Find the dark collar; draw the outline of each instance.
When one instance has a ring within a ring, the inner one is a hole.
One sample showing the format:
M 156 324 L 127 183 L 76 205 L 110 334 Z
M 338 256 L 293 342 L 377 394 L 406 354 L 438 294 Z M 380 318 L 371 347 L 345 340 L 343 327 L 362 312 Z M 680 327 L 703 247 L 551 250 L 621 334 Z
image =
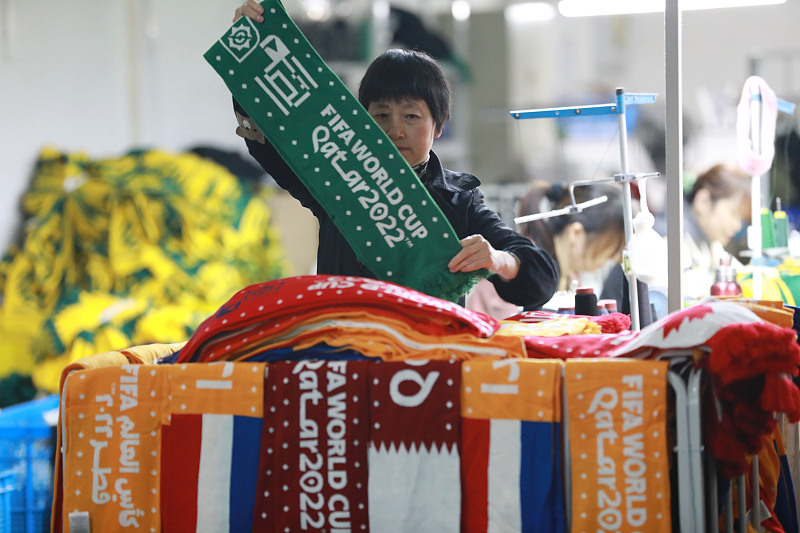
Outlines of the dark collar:
M 434 188 L 443 189 L 450 192 L 464 192 L 474 189 L 480 185 L 480 180 L 471 174 L 444 169 L 437 155 L 431 151 L 427 162 L 423 164 L 425 167 L 420 174 L 420 179 L 426 186 Z

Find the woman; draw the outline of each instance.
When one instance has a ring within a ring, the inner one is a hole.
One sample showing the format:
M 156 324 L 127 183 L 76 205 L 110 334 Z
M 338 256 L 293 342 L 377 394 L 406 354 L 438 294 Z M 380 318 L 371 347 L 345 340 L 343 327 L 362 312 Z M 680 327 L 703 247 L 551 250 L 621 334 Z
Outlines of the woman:
M 611 260 L 619 260 L 625 244 L 625 236 L 621 186 L 609 183 L 599 183 L 574 188 L 575 203 L 579 204 L 603 196 L 607 196 L 607 201 L 575 213 L 541 219 L 522 224 L 519 229 L 521 234 L 529 238 L 556 258 L 559 266 L 560 275 L 558 290 L 569 290 L 582 285 L 581 273 L 597 272 Z M 558 209 L 571 205 L 571 200 L 568 189 L 559 185 L 540 185 L 533 188 L 520 202 L 519 213 L 523 215 Z
M 684 274 L 682 280 L 684 297 L 693 300 L 707 296 L 714 281 L 714 274 L 720 263 L 720 259 L 728 256 L 726 248 L 750 218 L 750 193 L 751 177 L 736 166 L 724 164 L 717 164 L 699 175 L 684 200 L 684 226 L 682 250 L 682 266 Z M 664 228 L 662 224 L 655 229 Z
M 612 260 L 618 261 L 625 244 L 625 237 L 621 186 L 609 183 L 598 183 L 574 188 L 575 200 L 577 204 L 606 195 L 607 201 L 575 213 L 546 218 L 524 223 L 519 226 L 519 232 L 556 259 L 560 274 L 557 291 L 573 291 L 584 283 L 581 276 L 598 271 Z M 558 184 L 536 184 L 519 202 L 518 213 L 522 216 L 560 209 L 572 204 L 568 189 Z M 467 298 L 467 308 L 481 311 L 501 319 L 516 313 L 520 309 L 505 301 L 492 292 L 492 287 L 480 282 Z M 551 300 L 545 307 L 556 308 L 556 303 Z M 524 305 L 524 309 L 537 309 L 536 305 Z
M 554 294 L 558 277 L 556 264 L 549 255 L 513 230 L 494 212 L 485 205 L 477 177 L 445 169 L 432 149 L 434 139 L 440 137 L 450 116 L 450 88 L 443 71 L 431 57 L 421 52 L 395 49 L 383 53 L 370 64 L 359 86 L 358 100 L 386 134 L 415 172 L 458 235 L 462 248 L 448 263 L 449 272 L 471 272 L 485 269 L 493 273 L 489 279 L 502 297 L 519 305 L 541 305 Z M 320 223 L 317 270 L 321 274 L 376 277 L 359 259 L 335 223 L 332 214 L 326 212 L 261 132 L 254 128 L 243 108 L 234 102 L 238 124 L 236 133 L 245 138 L 250 153 L 281 187 L 312 211 Z M 264 10 L 256 0 L 249 0 L 235 11 L 234 22 L 243 15 L 259 22 L 264 21 Z

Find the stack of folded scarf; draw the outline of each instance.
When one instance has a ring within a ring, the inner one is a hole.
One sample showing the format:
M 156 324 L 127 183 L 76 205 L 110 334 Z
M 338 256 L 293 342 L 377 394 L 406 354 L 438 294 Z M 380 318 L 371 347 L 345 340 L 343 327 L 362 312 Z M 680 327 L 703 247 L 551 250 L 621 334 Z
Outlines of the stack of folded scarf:
M 384 360 L 417 359 L 462 359 L 476 356 L 499 357 L 525 357 L 525 348 L 520 338 L 494 335 L 500 324 L 487 315 L 465 309 L 459 305 L 391 283 L 358 277 L 311 275 L 283 279 L 249 286 L 237 293 L 213 315 L 200 325 L 176 358 L 177 362 L 206 362 L 224 360 L 262 360 L 265 353 L 290 347 L 299 350 L 320 346 L 335 347 L 342 350 L 353 350 L 365 356 Z
M 286 269 L 282 246 L 270 219 L 267 188 L 250 187 L 224 167 L 190 153 L 173 153 L 162 150 L 139 150 L 111 158 L 95 159 L 82 152 L 66 153 L 46 147 L 37 159 L 31 183 L 22 200 L 23 235 L 0 259 L 0 331 L 0 379 L 13 372 L 31 376 L 38 389 L 56 391 L 61 369 L 84 356 L 156 341 L 175 342 L 182 341 L 233 292 L 250 283 L 281 277 Z

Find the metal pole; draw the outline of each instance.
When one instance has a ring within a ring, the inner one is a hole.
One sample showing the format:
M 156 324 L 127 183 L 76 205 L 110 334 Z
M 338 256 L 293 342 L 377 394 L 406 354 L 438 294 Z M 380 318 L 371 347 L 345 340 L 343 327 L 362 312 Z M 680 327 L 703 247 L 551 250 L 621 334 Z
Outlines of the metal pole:
M 758 299 L 762 298 L 763 284 L 763 271 L 761 263 L 763 252 L 762 227 L 761 222 L 762 197 L 761 175 L 752 175 L 751 180 L 751 223 L 749 239 L 749 245 L 752 251 L 751 262 L 753 269 L 752 279 L 753 283 L 752 294 L 753 298 Z M 750 131 L 753 148 L 759 155 L 762 151 L 761 138 L 761 95 L 757 84 L 752 84 L 750 88 L 750 116 L 751 120 Z
M 760 498 L 759 481 L 759 456 L 756 454 L 751 457 L 751 475 L 750 479 L 751 501 L 751 510 L 750 512 L 751 524 L 758 533 L 763 531 L 761 524 L 762 519 L 760 506 L 761 502 Z
M 620 152 L 621 171 L 623 175 L 629 175 L 629 169 L 627 143 L 627 128 L 623 88 L 616 88 L 616 103 L 618 107 L 617 117 L 618 121 Z M 630 315 L 631 319 L 631 330 L 636 331 L 640 330 L 640 321 L 638 291 L 638 281 L 634 272 L 630 269 L 626 274 L 629 290 Z M 623 181 L 623 206 L 625 238 L 626 246 L 632 241 L 633 233 L 632 223 L 633 219 L 630 181 Z
M 665 58 L 666 102 L 666 152 L 667 212 L 668 278 L 668 312 L 674 312 L 683 308 L 682 273 L 683 203 L 683 145 L 682 102 L 682 27 L 680 0 L 667 0 L 665 7 Z
M 744 475 L 737 477 L 737 497 L 739 513 L 738 516 L 738 529 L 739 533 L 747 533 L 747 516 L 746 485 L 745 476 Z
M 564 497 L 565 517 L 566 531 L 571 531 L 571 519 L 572 505 L 571 498 L 572 496 L 570 442 L 568 407 L 567 403 L 568 397 L 565 380 L 565 368 L 562 364 L 560 371 L 561 375 L 562 413 L 562 417 L 561 421 L 562 427 L 562 459 L 564 471 L 564 485 L 563 483 Z

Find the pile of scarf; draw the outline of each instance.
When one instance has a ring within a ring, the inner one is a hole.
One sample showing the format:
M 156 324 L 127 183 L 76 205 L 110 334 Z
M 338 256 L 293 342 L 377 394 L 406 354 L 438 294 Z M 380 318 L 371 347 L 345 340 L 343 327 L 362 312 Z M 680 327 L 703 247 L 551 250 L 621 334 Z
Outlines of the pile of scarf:
M 85 511 L 101 524 L 213 524 L 215 531 L 331 528 L 386 531 L 405 523 L 420 531 L 564 531 L 561 419 L 568 412 L 572 525 L 630 530 L 670 530 L 667 428 L 666 360 L 672 356 L 691 357 L 709 373 L 719 406 L 706 425 L 708 446 L 727 476 L 742 473 L 749 455 L 760 452 L 773 431 L 776 410 L 800 420 L 800 393 L 789 377 L 797 374 L 800 354 L 794 330 L 783 325 L 793 316 L 775 302 L 711 299 L 668 316 L 638 332 L 586 333 L 586 317 L 533 317 L 515 324 L 522 330 L 502 334 L 504 322 L 392 283 L 363 278 L 336 276 L 300 276 L 256 284 L 240 290 L 202 323 L 184 345 L 152 345 L 91 357 L 66 368 L 62 382 L 61 449 L 54 521 L 78 520 Z M 610 502 L 611 486 L 632 486 L 624 513 Z M 63 483 L 91 470 L 93 477 L 75 491 Z M 531 326 L 544 334 L 519 334 Z
M 572 447 L 572 460 L 585 463 L 585 469 L 572 471 L 572 523 L 603 524 L 617 509 L 598 504 L 611 480 L 621 487 L 634 476 L 638 493 L 629 500 L 648 513 L 629 513 L 625 520 L 636 530 L 668 531 L 670 527 L 664 395 L 644 397 L 639 412 L 637 390 L 665 390 L 664 363 L 648 361 L 569 362 L 506 358 L 395 361 L 318 359 L 300 361 L 155 364 L 181 346 L 153 345 L 90 357 L 65 369 L 62 382 L 53 525 L 56 532 L 88 520 L 94 529 L 106 531 L 126 527 L 157 531 L 189 530 L 232 531 L 323 530 L 451 532 L 526 531 L 561 533 L 567 530 L 562 459 L 562 385 L 574 393 L 569 401 L 572 435 L 589 434 L 587 420 L 596 420 L 597 436 Z M 604 427 L 617 428 L 627 444 L 611 452 L 603 442 Z M 607 484 L 591 483 L 584 475 L 594 469 Z M 610 390 L 626 401 L 611 406 Z M 619 467 L 609 472 L 609 460 Z
M 239 291 L 215 313 L 200 325 L 176 358 L 176 362 L 205 362 L 227 360 L 263 360 L 276 350 L 290 349 L 296 351 L 318 347 L 355 351 L 363 356 L 387 361 L 411 359 L 465 359 L 475 357 L 525 357 L 525 349 L 520 337 L 494 335 L 500 324 L 492 317 L 393 283 L 358 277 L 309 275 L 281 279 L 249 286 Z
M 746 472 L 747 457 L 761 451 L 764 435 L 770 434 L 775 426 L 775 412 L 785 412 L 791 422 L 800 420 L 800 392 L 791 378 L 798 375 L 800 356 L 796 332 L 791 328 L 793 313 L 778 302 L 738 298 L 734 299 L 710 299 L 671 314 L 637 332 L 629 331 L 616 334 L 601 334 L 525 337 L 528 357 L 560 358 L 615 357 L 646 359 L 660 359 L 672 357 L 692 357 L 698 349 L 697 364 L 710 372 L 717 408 L 706 417 L 709 447 L 720 465 L 721 472 L 730 478 Z M 537 322 L 538 327 L 548 322 Z
M 748 470 L 747 456 L 758 454 L 764 443 L 764 437 L 772 433 L 777 424 L 775 412 L 784 412 L 792 423 L 800 422 L 800 392 L 792 379 L 799 374 L 800 354 L 794 330 L 765 323 L 736 324 L 725 328 L 706 342 L 709 352 L 703 363 L 712 376 L 717 404 L 707 426 L 711 451 L 718 460 L 722 474 L 731 477 L 744 474 Z
M 675 356 L 691 358 L 696 349 L 708 354 L 697 362 L 708 370 L 714 382 L 720 406 L 719 418 L 710 423 L 710 446 L 726 474 L 741 472 L 747 455 L 758 452 L 762 435 L 773 430 L 775 411 L 786 412 L 791 421 L 800 418 L 800 393 L 790 378 L 797 373 L 800 355 L 794 330 L 784 326 L 793 315 L 775 303 L 742 299 L 709 300 L 664 317 L 639 332 L 589 333 L 605 319 L 611 324 L 621 323 L 612 314 L 600 318 L 527 315 L 524 321 L 498 321 L 488 316 L 394 284 L 364 278 L 331 276 L 300 276 L 250 286 L 242 290 L 205 321 L 170 362 L 237 360 L 268 360 L 307 350 L 322 350 L 328 354 L 346 350 L 352 358 L 363 357 L 391 361 L 411 359 L 469 360 L 475 357 L 568 359 L 601 357 L 653 359 Z
M 255 281 L 280 277 L 284 272 L 283 254 L 265 200 L 268 189 L 254 190 L 220 165 L 190 153 L 177 154 L 158 150 L 139 151 L 104 159 L 93 159 L 84 153 L 63 153 L 50 148 L 43 150 L 36 164 L 33 180 L 22 201 L 24 229 L 21 240 L 7 251 L 0 263 L 0 290 L 2 297 L 0 328 L 4 341 L 0 350 L 0 377 L 14 371 L 33 375 L 38 388 L 56 391 L 61 369 L 72 361 L 88 355 L 150 342 L 185 341 L 197 325 L 237 289 Z

